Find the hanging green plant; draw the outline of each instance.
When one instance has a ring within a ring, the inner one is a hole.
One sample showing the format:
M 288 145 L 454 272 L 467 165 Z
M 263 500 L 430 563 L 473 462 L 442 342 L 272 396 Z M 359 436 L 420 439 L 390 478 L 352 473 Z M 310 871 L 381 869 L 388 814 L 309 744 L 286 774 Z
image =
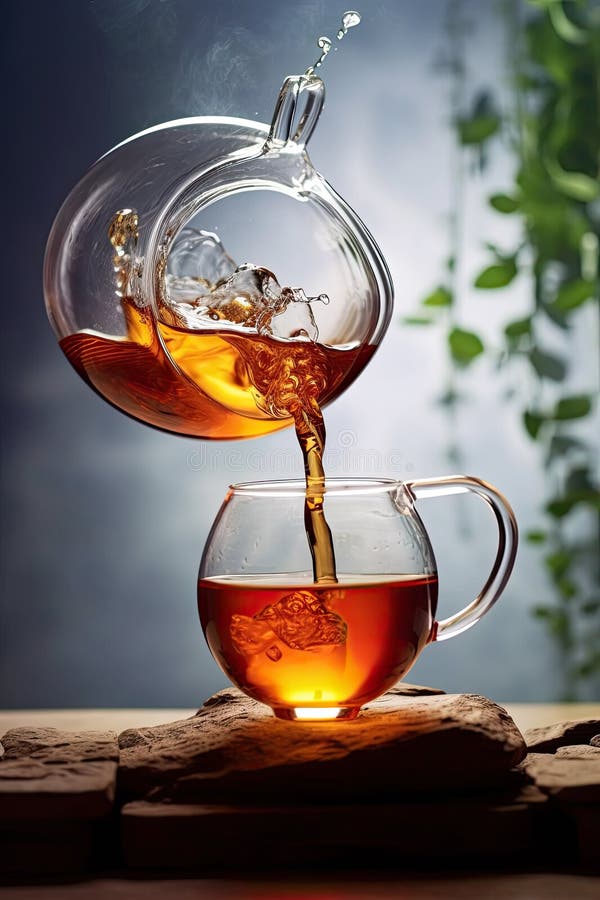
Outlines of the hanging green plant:
M 501 115 L 491 94 L 482 91 L 466 111 L 464 22 L 461 0 L 449 0 L 447 11 L 447 55 L 441 66 L 451 79 L 451 108 L 456 144 L 454 207 L 450 219 L 450 260 L 447 284 L 441 284 L 421 302 L 422 311 L 404 321 L 438 326 L 445 333 L 449 366 L 448 381 L 440 401 L 449 409 L 449 424 L 455 423 L 460 396 L 455 378 L 478 358 L 492 354 L 497 364 L 527 376 L 524 388 L 510 395 L 528 437 L 536 443 L 550 493 L 539 510 L 543 523 L 526 533 L 526 539 L 541 550 L 542 562 L 554 594 L 548 603 L 535 605 L 532 613 L 544 624 L 559 653 L 563 676 L 563 698 L 575 698 L 582 683 L 600 676 L 600 595 L 598 579 L 600 493 L 597 478 L 597 451 L 582 424 L 596 411 L 599 384 L 577 393 L 565 389 L 574 353 L 572 321 L 591 303 L 598 309 L 598 255 L 600 224 L 600 14 L 596 4 L 582 0 L 529 0 L 529 7 L 538 7 L 523 20 L 520 0 L 504 0 L 503 18 L 510 54 L 512 103 Z M 500 138 L 507 142 L 516 164 L 514 184 L 488 198 L 489 205 L 500 215 L 517 217 L 522 229 L 518 246 L 508 253 L 488 244 L 491 259 L 472 281 L 486 302 L 501 302 L 502 290 L 521 277 L 531 285 L 528 313 L 505 324 L 497 346 L 490 347 L 458 317 L 456 275 L 461 259 L 461 228 L 466 160 L 476 161 L 479 171 L 485 167 L 489 142 Z M 551 349 L 547 344 L 548 329 L 557 332 Z M 454 438 L 449 455 L 461 458 Z

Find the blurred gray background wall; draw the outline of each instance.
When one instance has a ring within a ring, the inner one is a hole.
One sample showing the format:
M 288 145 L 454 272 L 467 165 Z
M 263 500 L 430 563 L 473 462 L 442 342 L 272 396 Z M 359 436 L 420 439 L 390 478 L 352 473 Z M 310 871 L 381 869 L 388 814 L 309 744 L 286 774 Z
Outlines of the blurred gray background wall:
M 3 378 L 2 606 L 0 612 L 0 704 L 7 706 L 192 706 L 226 682 L 205 647 L 196 613 L 195 580 L 203 544 L 229 482 L 301 473 L 300 459 L 290 431 L 248 443 L 202 444 L 153 431 L 117 413 L 86 387 L 63 358 L 46 319 L 40 281 L 45 240 L 60 203 L 89 165 L 118 141 L 157 122 L 196 114 L 228 114 L 269 121 L 282 77 L 303 71 L 315 58 L 317 36 L 336 32 L 344 6 L 330 0 L 218 0 L 58 0 L 11 5 L 4 11 L 3 48 L 5 99 Z M 387 257 L 397 292 L 396 315 L 382 348 L 354 387 L 327 411 L 331 474 L 376 474 L 412 477 L 448 473 L 446 419 L 437 402 L 446 366 L 437 335 L 402 326 L 400 321 L 438 281 L 447 251 L 447 218 L 452 202 L 452 138 L 449 130 L 448 83 L 432 65 L 444 46 L 444 0 L 371 0 L 358 6 L 364 19 L 326 63 L 327 106 L 310 146 L 314 164 L 367 222 Z M 534 549 L 522 546 L 513 580 L 498 606 L 469 634 L 426 650 L 408 679 L 515 701 L 549 699 L 559 690 L 554 651 L 528 609 L 549 591 Z M 485 359 L 468 382 L 469 399 L 457 424 L 466 469 L 499 485 L 508 496 L 524 529 L 533 526 L 545 491 L 537 454 L 502 395 L 508 385 Z M 437 553 L 442 587 L 441 615 L 463 606 L 479 588 L 494 552 L 492 524 L 474 500 L 462 499 L 422 508 Z M 468 187 L 462 309 L 489 339 L 526 305 L 528 285 L 520 281 L 500 297 L 475 296 L 468 286 L 486 257 L 480 236 L 512 241 L 515 226 L 486 210 L 483 195 L 506 187 L 512 162 L 496 147 L 484 180 Z M 467 55 L 474 86 L 501 85 L 505 54 L 492 0 L 466 4 L 474 28 Z M 570 378 L 574 391 L 588 383 L 595 358 L 596 326 L 592 311 L 577 322 L 577 361 Z

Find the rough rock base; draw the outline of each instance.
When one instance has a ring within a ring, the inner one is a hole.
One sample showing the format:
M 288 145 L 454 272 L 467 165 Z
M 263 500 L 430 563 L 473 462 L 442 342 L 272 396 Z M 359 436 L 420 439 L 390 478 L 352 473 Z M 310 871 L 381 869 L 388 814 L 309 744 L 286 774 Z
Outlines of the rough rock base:
M 233 689 L 211 697 L 193 718 L 154 728 L 128 730 L 119 736 L 98 732 L 70 733 L 49 729 L 18 728 L 3 736 L 4 753 L 0 763 L 0 875 L 11 878 L 81 874 L 123 866 L 131 871 L 200 872 L 316 866 L 473 866 L 478 863 L 514 861 L 554 867 L 569 864 L 597 865 L 600 842 L 600 761 L 597 722 L 563 723 L 528 735 L 529 748 L 505 710 L 477 695 L 448 695 L 432 689 L 403 685 L 371 704 L 355 722 L 292 723 L 275 720 L 268 710 Z

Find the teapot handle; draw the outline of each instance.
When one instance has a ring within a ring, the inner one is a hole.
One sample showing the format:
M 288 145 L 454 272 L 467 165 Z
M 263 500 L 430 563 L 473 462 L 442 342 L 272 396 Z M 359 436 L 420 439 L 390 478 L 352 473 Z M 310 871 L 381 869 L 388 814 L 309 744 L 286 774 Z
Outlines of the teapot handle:
M 403 484 L 415 500 L 469 492 L 473 492 L 488 504 L 495 516 L 499 534 L 498 548 L 495 560 L 488 578 L 481 591 L 470 604 L 450 617 L 438 622 L 434 640 L 440 641 L 456 636 L 473 626 L 495 603 L 504 589 L 512 571 L 517 551 L 518 531 L 516 520 L 512 508 L 504 497 L 495 487 L 476 477 L 459 475 L 409 481 Z

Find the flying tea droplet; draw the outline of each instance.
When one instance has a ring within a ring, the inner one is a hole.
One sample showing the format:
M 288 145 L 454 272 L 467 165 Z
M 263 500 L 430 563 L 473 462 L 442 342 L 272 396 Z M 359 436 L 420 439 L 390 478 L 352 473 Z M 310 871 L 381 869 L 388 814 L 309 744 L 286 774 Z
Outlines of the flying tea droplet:
M 308 67 L 304 74 L 305 78 L 311 78 L 314 74 L 316 69 L 320 68 L 331 49 L 332 43 L 330 38 L 326 36 L 321 36 L 316 43 L 321 51 L 321 55 L 313 65 Z M 342 19 L 342 26 L 337 33 L 337 39 L 341 40 L 350 28 L 357 26 L 361 22 L 361 17 L 359 13 L 353 10 L 349 10 L 344 13 Z
M 316 62 L 305 71 L 305 76 L 309 77 L 313 75 L 316 69 L 322 65 L 331 48 L 331 39 L 326 36 L 320 36 L 317 42 L 317 45 L 322 52 Z
M 341 40 L 350 28 L 354 27 L 360 24 L 361 18 L 360 14 L 356 11 L 351 10 L 345 12 L 342 18 L 342 27 L 337 34 L 337 39 Z

